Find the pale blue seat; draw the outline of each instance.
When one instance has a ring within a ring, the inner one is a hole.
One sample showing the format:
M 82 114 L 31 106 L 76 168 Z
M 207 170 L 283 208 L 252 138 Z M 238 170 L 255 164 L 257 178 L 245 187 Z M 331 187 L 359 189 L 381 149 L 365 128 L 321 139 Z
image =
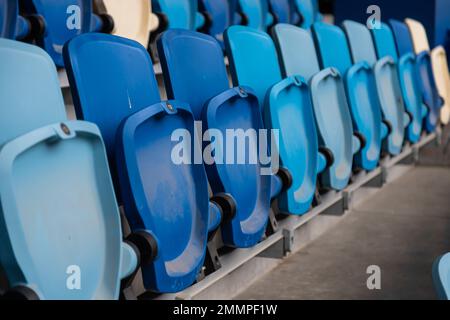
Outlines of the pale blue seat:
M 115 299 L 119 297 L 121 280 L 132 274 L 137 267 L 138 257 L 132 246 L 122 241 L 121 222 L 110 174 L 104 144 L 98 128 L 92 123 L 67 120 L 55 66 L 50 57 L 38 47 L 10 40 L 0 39 L 0 58 L 2 69 L 0 76 L 0 174 L 0 264 L 5 273 L 11 288 L 7 295 L 31 299 Z
M 391 56 L 378 60 L 370 30 L 364 25 L 357 22 L 346 20 L 342 25 L 347 37 L 351 51 L 354 63 L 367 63 L 370 68 L 373 68 L 379 100 L 381 105 L 384 117 L 391 124 L 391 131 L 387 141 L 386 150 L 391 154 L 395 155 L 401 152 L 405 138 L 405 128 L 407 128 L 413 118 L 406 111 L 401 90 L 399 77 L 395 62 Z
M 136 237 L 148 239 L 150 246 L 140 248 L 141 254 L 147 258 L 142 267 L 144 286 L 149 290 L 157 292 L 176 292 L 184 289 L 194 283 L 203 265 L 206 251 L 208 233 L 216 230 L 221 220 L 221 209 L 214 203 L 209 201 L 207 178 L 203 164 L 179 157 L 177 147 L 189 148 L 193 154 L 200 151 L 200 145 L 195 136 L 194 119 L 191 109 L 187 104 L 175 101 L 162 102 L 155 77 L 152 62 L 146 49 L 135 41 L 110 35 L 90 33 L 80 36 L 69 42 L 64 51 L 64 56 L 78 118 L 96 122 L 103 135 L 112 167 L 116 175 L 115 181 L 120 192 L 126 216 L 132 231 L 131 239 Z
M 433 265 L 433 269 L 432 273 L 435 289 L 439 299 L 444 300 L 450 300 L 450 252 L 436 259 Z
M 310 143 L 314 144 L 314 135 L 311 131 L 315 125 L 318 133 L 318 145 L 326 147 L 332 155 L 334 161 L 328 161 L 329 166 L 321 175 L 321 182 L 323 187 L 339 190 L 344 188 L 348 183 L 352 172 L 353 156 L 361 147 L 360 141 L 353 134 L 353 129 L 351 119 L 345 99 L 342 83 L 333 79 L 339 75 L 333 71 L 327 70 L 316 77 L 310 82 L 312 102 L 316 122 L 314 126 L 307 110 L 310 106 L 310 101 L 305 97 L 307 84 L 303 78 L 309 80 L 309 75 L 300 73 L 288 73 L 290 77 L 283 81 L 275 46 L 270 38 L 266 33 L 248 27 L 234 26 L 227 30 L 225 40 L 233 80 L 236 85 L 245 85 L 253 88 L 266 112 L 265 119 L 277 120 L 278 113 L 282 113 L 282 108 L 288 106 L 294 110 L 298 108 L 304 109 L 296 115 L 297 117 L 304 111 L 303 119 L 298 118 L 303 128 L 296 128 L 294 122 L 283 119 L 286 123 L 273 123 L 295 136 L 290 130 L 305 130 L 310 138 Z M 314 181 L 314 170 L 317 156 L 314 152 L 318 149 L 313 145 L 309 147 L 303 137 L 298 143 L 305 144 L 304 148 L 309 150 L 307 158 L 303 160 L 294 159 L 290 166 L 297 160 L 299 166 L 306 166 L 308 181 L 306 191 L 311 192 L 311 181 Z M 287 102 L 294 104 L 293 100 L 300 105 L 290 106 Z M 296 182 L 299 186 L 303 183 L 302 179 Z M 287 147 L 285 152 L 294 152 Z M 309 65 L 314 64 L 314 59 Z M 296 98 L 295 94 L 302 99 Z
M 378 59 L 382 59 L 388 57 L 392 58 L 394 62 L 397 66 L 402 94 L 406 108 L 412 117 L 412 120 L 407 129 L 407 138 L 410 142 L 414 143 L 419 142 L 423 128 L 423 121 L 427 114 L 427 109 L 422 100 L 420 80 L 417 73 L 417 65 L 413 52 L 407 53 L 400 57 L 398 56 L 395 41 L 390 27 L 382 22 L 380 27 L 372 30 L 373 41 L 377 52 Z
M 292 0 L 295 6 L 297 12 L 300 17 L 300 27 L 308 29 L 316 22 L 322 22 L 323 18 L 319 11 L 318 0 Z

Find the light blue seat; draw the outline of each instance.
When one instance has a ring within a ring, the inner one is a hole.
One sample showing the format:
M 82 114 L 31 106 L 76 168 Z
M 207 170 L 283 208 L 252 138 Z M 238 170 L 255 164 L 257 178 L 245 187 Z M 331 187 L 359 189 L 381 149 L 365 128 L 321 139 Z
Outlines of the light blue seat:
M 399 58 L 396 47 L 394 38 L 390 27 L 382 22 L 380 28 L 376 29 L 372 29 L 372 34 L 377 54 L 379 60 L 390 56 L 397 65 L 397 66 L 402 94 L 406 108 L 412 117 L 412 120 L 407 129 L 407 139 L 414 144 L 420 140 L 423 127 L 423 121 L 427 113 L 427 109 L 422 100 L 420 80 L 417 73 L 417 69 L 415 57 L 412 52 L 407 53 Z
M 214 37 L 220 43 L 222 47 L 224 46 L 223 41 L 223 34 L 226 29 L 233 24 L 233 19 L 234 11 L 232 11 L 232 6 L 228 0 L 199 0 L 199 10 L 202 12 L 206 12 L 209 16 L 208 22 L 203 31 L 208 34 Z
M 225 245 L 235 247 L 251 247 L 260 241 L 265 231 L 270 209 L 270 201 L 272 196 L 280 193 L 280 181 L 267 174 L 262 174 L 264 169 L 270 170 L 270 164 L 263 164 L 258 160 L 253 163 L 248 160 L 254 155 L 259 160 L 260 152 L 268 153 L 258 143 L 258 137 L 249 135 L 249 147 L 239 145 L 234 139 L 229 141 L 227 130 L 243 130 L 243 132 L 258 132 L 262 127 L 262 121 L 257 99 L 250 89 L 239 87 L 230 89 L 221 48 L 213 38 L 207 35 L 183 30 L 169 30 L 163 34 L 158 43 L 158 49 L 164 74 L 168 97 L 189 102 L 197 121 L 201 121 L 205 153 L 208 149 L 209 140 L 213 142 L 214 152 L 210 159 L 204 158 L 209 181 L 214 194 L 229 193 L 236 208 L 236 215 L 222 224 L 222 237 Z M 237 153 L 246 152 L 245 161 L 241 163 L 236 161 Z M 228 160 L 231 154 L 234 159 Z
M 347 20 L 343 22 L 342 26 L 347 36 L 354 63 L 366 63 L 374 72 L 378 95 L 384 117 L 391 124 L 391 131 L 386 142 L 386 150 L 391 154 L 396 155 L 400 153 L 405 139 L 405 129 L 410 123 L 413 117 L 409 115 L 405 109 L 398 73 L 395 62 L 391 56 L 377 60 L 375 48 L 370 31 L 365 25 L 357 22 Z
M 219 207 L 209 202 L 207 180 L 204 165 L 191 162 L 178 162 L 177 146 L 181 144 L 195 153 L 199 151 L 200 145 L 195 137 L 194 118 L 188 105 L 177 101 L 161 102 L 151 60 L 145 48 L 134 41 L 110 35 L 92 33 L 76 37 L 65 46 L 64 54 L 77 116 L 97 124 L 104 137 L 111 163 L 118 175 L 116 182 L 120 190 L 126 215 L 134 236 L 138 234 L 150 239 L 153 249 L 141 253 L 149 258 L 142 267 L 144 284 L 148 290 L 159 292 L 174 292 L 182 290 L 193 283 L 202 267 L 206 251 L 208 232 L 217 228 L 221 220 Z M 193 139 L 179 142 L 181 132 L 187 140 L 189 134 Z
M 420 79 L 422 95 L 422 101 L 427 108 L 428 112 L 425 118 L 424 125 L 425 130 L 429 133 L 434 132 L 439 122 L 440 114 L 440 110 L 444 103 L 444 100 L 439 95 L 433 74 L 429 52 L 425 51 L 416 56 L 416 61 L 418 73 Z M 399 56 L 403 56 L 407 54 L 414 54 L 412 39 L 408 28 L 405 23 L 391 19 L 389 23 L 392 29 L 396 43 Z
M 62 53 L 63 47 L 65 43 L 74 37 L 83 33 L 94 31 L 111 32 L 113 27 L 113 23 L 108 15 L 93 15 L 92 0 L 23 0 L 23 9 L 26 14 L 41 15 L 45 21 L 45 32 L 38 36 L 36 40 L 37 44 L 43 48 L 52 58 L 58 67 L 64 67 Z
M 152 2 L 152 11 L 164 14 L 167 20 L 168 24 L 168 28 L 173 29 L 180 29 L 195 30 L 199 29 L 203 27 L 205 23 L 205 18 L 198 10 L 198 5 L 197 0 L 148 0 Z
M 351 175 L 353 154 L 359 150 L 360 146 L 359 141 L 353 136 L 351 120 L 346 103 L 330 105 L 328 100 L 326 107 L 321 99 L 323 91 L 321 96 L 316 95 L 316 90 L 336 90 L 336 84 L 328 82 L 317 77 L 311 85 L 311 92 L 316 122 L 315 126 L 308 110 L 311 106 L 308 97 L 307 85 L 301 73 L 290 73 L 288 78 L 282 81 L 282 76 L 278 62 L 275 45 L 267 34 L 248 27 L 234 26 L 226 31 L 225 42 L 230 63 L 231 73 L 235 84 L 249 86 L 255 90 L 260 103 L 264 107 L 266 124 L 282 130 L 280 144 L 285 143 L 279 150 L 283 161 L 283 151 L 286 159 L 298 178 L 294 178 L 296 184 L 291 192 L 298 191 L 299 186 L 303 186 L 305 194 L 299 197 L 299 193 L 293 197 L 297 201 L 304 202 L 305 207 L 299 207 L 304 209 L 311 199 L 311 193 L 315 186 L 315 175 L 324 169 L 324 162 L 317 159 L 318 144 L 326 148 L 334 161 L 328 161 L 329 166 L 321 175 L 322 187 L 342 190 L 348 183 Z M 298 148 L 298 144 L 302 146 L 303 150 L 308 150 L 306 155 L 300 156 L 293 148 Z M 317 144 L 313 128 L 317 125 L 319 139 Z M 342 102 L 343 97 L 339 96 L 336 101 Z M 323 108 L 334 111 L 324 113 Z M 295 163 L 300 167 L 294 169 Z M 294 142 L 296 134 L 298 141 Z M 319 159 L 326 159 L 321 155 Z M 323 165 L 316 165 L 319 161 Z
M 362 135 L 364 141 L 362 149 L 356 154 L 355 161 L 355 166 L 369 171 L 376 168 L 379 162 L 383 139 L 387 136 L 387 127 L 383 122 L 380 104 L 378 98 L 374 79 L 372 71 L 365 63 L 352 64 L 351 56 L 345 36 L 342 30 L 338 27 L 321 23 L 315 23 L 312 27 L 312 33 L 316 40 L 318 57 L 322 66 L 325 70 L 331 68 L 340 74 L 336 82 L 342 82 L 341 86 L 346 86 L 343 99 L 344 103 L 349 105 L 353 121 L 354 130 Z M 292 68 L 302 69 L 309 68 L 307 77 L 311 77 L 318 72 L 318 64 L 314 48 L 313 41 L 307 31 L 295 30 L 294 36 L 296 36 L 303 41 L 297 43 L 296 51 L 301 50 L 302 46 L 308 46 L 308 50 L 309 60 L 315 61 L 311 70 L 311 65 L 307 65 L 307 61 L 298 59 L 290 58 Z
M 18 0 L 0 0 L 0 38 L 17 39 L 22 39 L 28 35 L 31 29 L 29 22 L 19 15 Z
M 255 28 L 259 30 L 265 31 L 272 25 L 274 20 L 272 15 L 270 14 L 268 0 L 238 0 L 238 11 L 241 16 L 241 24 L 245 24 L 247 26 Z
M 450 300 L 450 252 L 436 259 L 433 265 L 432 275 L 435 288 L 437 294 L 439 299 L 444 300 Z
M 0 199 L 0 263 L 11 287 L 10 295 L 33 299 L 115 299 L 119 297 L 121 279 L 129 276 L 137 267 L 138 258 L 132 247 L 122 241 L 121 223 L 102 138 L 98 129 L 94 124 L 80 121 L 68 121 L 65 114 L 65 108 L 54 64 L 48 55 L 38 47 L 6 39 L 0 39 L 0 59 L 2 66 L 0 77 L 0 103 L 2 107 L 0 113 Z M 79 277 L 79 289 L 75 278 Z
M 319 11 L 318 0 L 292 0 L 294 3 L 297 12 L 300 17 L 300 27 L 308 29 L 313 25 L 313 23 L 322 21 L 323 18 Z

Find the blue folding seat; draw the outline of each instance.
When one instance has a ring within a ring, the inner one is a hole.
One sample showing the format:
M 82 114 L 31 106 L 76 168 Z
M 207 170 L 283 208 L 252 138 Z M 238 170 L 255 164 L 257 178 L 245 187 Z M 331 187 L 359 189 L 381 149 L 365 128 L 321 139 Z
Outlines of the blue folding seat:
M 142 267 L 144 284 L 148 290 L 159 292 L 174 292 L 182 290 L 193 283 L 202 267 L 206 251 L 208 232 L 217 229 L 221 219 L 221 209 L 214 203 L 209 201 L 207 179 L 204 166 L 183 158 L 178 162 L 177 148 L 182 145 L 187 154 L 199 153 L 200 143 L 195 138 L 194 117 L 188 104 L 175 101 L 161 102 L 157 83 L 153 71 L 152 62 L 145 48 L 135 41 L 110 35 L 91 33 L 73 39 L 65 46 L 64 56 L 75 105 L 77 117 L 97 123 L 104 137 L 110 160 L 118 175 L 118 181 L 126 216 L 132 230 L 132 238 L 147 239 L 148 249 L 140 248 L 147 261 Z M 182 136 L 187 139 L 178 143 Z
M 322 21 L 322 16 L 319 11 L 318 0 L 293 0 L 298 15 L 300 15 L 300 25 L 302 28 L 309 29 L 313 23 Z
M 363 63 L 352 64 L 351 56 L 345 36 L 340 28 L 322 23 L 315 23 L 312 27 L 313 34 L 317 47 L 317 57 L 312 38 L 308 32 L 295 29 L 291 30 L 293 36 L 299 39 L 297 46 L 287 42 L 289 39 L 284 40 L 286 47 L 297 51 L 304 46 L 308 46 L 309 61 L 314 61 L 313 65 L 292 55 L 285 54 L 285 58 L 289 63 L 286 68 L 291 72 L 307 72 L 308 79 L 318 73 L 320 63 L 323 69 L 336 73 L 335 82 L 345 89 L 341 103 L 349 105 L 356 134 L 362 139 L 363 145 L 360 152 L 355 155 L 355 166 L 369 171 L 375 169 L 379 162 L 382 146 L 382 142 L 388 133 L 387 121 L 383 121 L 381 109 L 372 72 L 368 65 Z
M 92 0 L 23 0 L 23 9 L 26 14 L 38 15 L 42 16 L 45 22 L 45 31 L 38 35 L 36 39 L 37 44 L 46 50 L 58 67 L 64 67 L 62 54 L 63 46 L 67 41 L 80 34 L 93 31 L 99 31 L 108 33 L 112 31 L 114 23 L 111 17 L 108 14 L 98 15 L 93 14 Z
M 232 26 L 225 34 L 225 41 L 234 83 L 238 85 L 251 86 L 257 94 L 261 105 L 271 109 L 281 108 L 285 102 L 295 100 L 295 97 L 289 97 L 283 102 L 283 87 L 288 87 L 292 91 L 296 91 L 295 86 L 306 87 L 303 77 L 309 80 L 308 76 L 296 73 L 288 75 L 292 76 L 280 84 L 276 83 L 282 80 L 281 72 L 277 61 L 276 48 L 268 35 L 260 31 L 248 27 Z M 322 187 L 341 190 L 348 184 L 352 171 L 353 156 L 361 147 L 360 142 L 353 134 L 351 119 L 345 99 L 345 95 L 339 82 L 332 80 L 338 73 L 329 70 L 322 73 L 310 83 L 313 105 L 320 145 L 325 147 L 331 151 L 334 161 L 328 161 L 329 166 L 321 175 Z M 306 123 L 312 121 L 305 118 L 301 124 L 311 137 L 311 129 L 314 125 Z M 285 130 L 298 130 L 291 122 L 287 122 Z M 314 160 L 310 162 L 309 174 L 313 173 Z M 315 158 L 314 152 L 310 149 L 309 157 Z M 266 68 L 265 75 L 261 77 L 260 72 Z M 275 106 L 269 106 L 273 98 Z M 264 54 L 259 53 L 263 50 L 269 52 Z M 283 116 L 290 117 L 289 112 Z M 272 88 L 271 95 L 267 92 Z M 303 96 L 303 103 L 307 99 Z M 316 94 L 318 89 L 321 94 Z M 288 128 L 288 125 L 295 129 Z
M 295 6 L 291 0 L 269 0 L 269 5 L 270 11 L 273 17 L 273 23 L 274 25 L 278 23 L 294 24 L 294 25 L 299 23 L 299 16 L 295 10 Z
M 42 49 L 28 44 L 0 38 L 0 59 L 2 66 L 0 77 L 0 177 L 0 264 L 6 275 L 11 288 L 6 297 L 19 297 L 29 299 L 117 299 L 120 291 L 120 281 L 134 272 L 137 267 L 138 257 L 132 246 L 122 241 L 120 216 L 111 180 L 104 144 L 98 128 L 94 124 L 81 121 L 68 121 L 54 63 Z
M 388 152 L 395 155 L 400 153 L 405 139 L 405 129 L 412 121 L 413 117 L 405 108 L 398 74 L 395 62 L 391 57 L 386 57 L 377 61 L 376 51 L 370 31 L 365 25 L 353 21 L 345 20 L 342 25 L 345 33 L 346 33 L 354 63 L 365 63 L 369 68 L 373 68 L 379 100 L 381 105 L 384 117 L 391 125 L 391 133 L 388 138 L 386 147 Z
M 441 108 L 444 104 L 444 100 L 440 96 L 437 89 L 433 73 L 430 56 L 429 52 L 425 51 L 416 56 L 416 62 L 421 85 L 422 97 L 423 102 L 428 110 L 427 116 L 425 118 L 424 127 L 428 133 L 434 132 L 439 122 Z M 414 54 L 414 48 L 409 30 L 405 23 L 391 19 L 389 23 L 392 29 L 396 42 L 398 55 L 403 56 L 410 53 Z
M 205 18 L 198 10 L 198 4 L 197 0 L 152 0 L 152 10 L 159 15 L 161 19 L 166 21 L 162 24 L 167 26 L 167 28 L 174 29 L 179 29 L 196 30 L 202 28 L 205 23 Z
M 251 247 L 260 241 L 265 231 L 270 209 L 270 199 L 280 192 L 281 180 L 271 175 L 271 166 L 260 161 L 261 153 L 267 154 L 267 146 L 263 149 L 260 139 L 250 133 L 254 129 L 257 135 L 262 127 L 262 120 L 257 99 L 251 90 L 245 87 L 238 87 L 230 89 L 222 51 L 217 42 L 210 36 L 189 31 L 173 30 L 164 33 L 157 44 L 163 70 L 168 97 L 189 102 L 197 121 L 201 121 L 203 140 L 205 144 L 205 153 L 208 149 L 207 143 L 212 142 L 214 151 L 211 159 L 204 158 L 210 184 L 214 194 L 226 192 L 232 195 L 237 214 L 222 225 L 222 237 L 226 246 L 239 247 Z M 234 137 L 228 138 L 230 130 L 248 132 L 248 145 L 243 146 L 236 142 Z M 236 160 L 237 153 L 245 152 L 245 160 L 242 164 Z M 257 161 L 251 162 L 253 156 Z
M 0 0 L 0 38 L 16 39 L 20 39 L 25 37 L 29 33 L 30 27 L 29 23 L 25 19 L 19 15 L 18 0 Z
M 436 259 L 433 265 L 432 275 L 435 288 L 439 299 L 444 300 L 450 300 L 450 252 Z
M 386 23 L 381 23 L 380 28 L 376 28 L 372 29 L 372 34 L 378 58 L 381 59 L 388 57 L 392 58 L 394 63 L 396 63 L 403 97 L 406 108 L 412 117 L 412 120 L 407 129 L 407 139 L 413 143 L 419 142 L 421 136 L 423 125 L 423 121 L 427 113 L 427 109 L 422 100 L 420 80 L 417 73 L 417 69 L 415 57 L 412 53 L 408 53 L 400 57 L 398 56 L 394 38 L 390 28 Z
M 268 0 L 238 0 L 238 11 L 241 17 L 241 24 L 258 29 L 264 31 L 268 29 L 272 25 L 274 20 L 272 15 L 269 11 L 269 5 Z
M 232 11 L 232 6 L 228 0 L 199 0 L 199 10 L 209 17 L 207 20 L 208 22 L 205 27 L 203 31 L 208 34 L 214 37 L 221 45 L 223 48 L 223 33 L 229 26 L 233 24 L 233 19 L 234 11 Z

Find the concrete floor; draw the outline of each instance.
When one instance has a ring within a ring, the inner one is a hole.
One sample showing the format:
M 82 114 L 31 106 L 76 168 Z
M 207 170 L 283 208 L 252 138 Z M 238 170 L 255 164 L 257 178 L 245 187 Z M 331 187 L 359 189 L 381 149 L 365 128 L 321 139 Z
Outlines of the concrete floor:
M 434 258 L 450 250 L 450 167 L 440 167 L 416 167 L 401 178 L 384 187 L 372 198 L 358 206 L 335 227 L 298 253 L 291 256 L 275 269 L 263 277 L 238 296 L 237 299 L 436 299 L 431 278 L 431 269 Z M 366 283 L 368 276 L 366 270 L 369 265 L 378 265 L 381 269 L 381 290 L 368 290 Z

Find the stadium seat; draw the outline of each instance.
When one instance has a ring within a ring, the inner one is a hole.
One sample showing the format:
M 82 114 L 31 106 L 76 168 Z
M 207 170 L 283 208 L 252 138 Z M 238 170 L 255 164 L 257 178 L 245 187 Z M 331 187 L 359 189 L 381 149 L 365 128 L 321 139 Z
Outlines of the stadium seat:
M 439 122 L 441 108 L 444 103 L 437 90 L 432 68 L 430 55 L 428 51 L 424 51 L 416 56 L 416 62 L 421 85 L 422 97 L 423 102 L 428 110 L 427 115 L 425 118 L 424 127 L 428 133 L 434 132 Z M 402 56 L 406 54 L 415 52 L 412 41 L 411 35 L 406 24 L 396 20 L 390 19 L 389 23 L 393 32 L 396 42 L 398 55 Z
M 200 11 L 204 13 L 204 15 L 208 17 L 207 22 L 205 27 L 202 31 L 214 37 L 221 45 L 223 48 L 223 33 L 229 26 L 233 24 L 233 16 L 235 12 L 233 11 L 232 6 L 228 0 L 199 0 L 199 7 Z
M 306 169 L 308 173 L 302 173 L 311 180 L 305 182 L 309 185 L 304 191 L 311 192 L 312 184 L 316 168 L 318 146 L 314 143 L 315 136 L 312 132 L 313 124 L 306 125 L 309 115 L 307 110 L 308 106 L 305 89 L 307 85 L 303 77 L 309 80 L 306 75 L 297 73 L 289 74 L 290 77 L 283 81 L 278 61 L 275 45 L 267 34 L 248 27 L 235 26 L 226 30 L 226 44 L 233 80 L 236 85 L 243 85 L 252 87 L 257 94 L 261 105 L 265 108 L 266 122 L 275 121 L 273 125 L 277 125 L 277 115 L 283 112 L 282 108 L 302 108 L 302 112 L 297 112 L 305 118 L 300 122 L 305 124 L 304 133 L 308 136 L 296 142 L 302 144 L 304 149 L 308 150 L 307 159 L 298 160 L 302 157 L 295 158 L 294 150 L 285 150 L 293 153 L 289 155 L 293 162 L 298 161 L 298 173 Z M 325 106 L 315 90 L 325 84 L 318 77 L 315 82 L 311 84 L 311 92 L 316 123 L 319 139 L 319 144 L 327 149 L 328 166 L 321 176 L 321 187 L 339 190 L 344 188 L 348 184 L 351 173 L 353 153 L 359 151 L 360 145 L 359 140 L 353 137 L 351 120 L 346 104 L 336 104 L 326 106 L 331 112 L 322 113 Z M 284 119 L 286 128 L 279 128 L 287 134 L 294 135 L 302 128 L 296 128 L 291 119 Z M 343 122 L 331 120 L 331 118 L 341 118 Z M 319 165 L 319 171 L 324 169 L 324 165 Z M 292 101 L 296 101 L 296 105 L 291 106 Z M 267 53 L 261 54 L 262 49 Z M 295 182 L 302 184 L 302 180 Z M 343 97 L 337 97 L 338 101 Z M 286 140 L 293 138 L 288 136 Z M 301 99 L 294 97 L 298 95 Z M 285 118 L 286 113 L 282 113 Z
M 319 11 L 318 0 L 292 0 L 294 3 L 297 12 L 300 17 L 300 26 L 303 28 L 308 29 L 316 22 L 321 22 L 323 18 Z
M 450 252 L 436 259 L 433 265 L 433 271 L 432 273 L 435 289 L 439 299 L 444 300 L 450 300 Z
M 205 18 L 198 10 L 198 5 L 197 0 L 152 0 L 152 10 L 157 13 L 160 18 L 167 21 L 163 23 L 160 20 L 160 24 L 165 24 L 171 29 L 179 29 L 196 30 L 202 28 L 205 23 Z
M 448 64 L 445 50 L 442 46 L 438 46 L 431 51 L 431 59 L 434 77 L 439 95 L 443 98 L 444 104 L 441 110 L 440 119 L 443 124 L 448 124 L 450 119 L 450 85 Z M 405 19 L 405 22 L 409 29 L 413 42 L 415 53 L 419 56 L 423 51 L 430 52 L 430 47 L 427 35 L 424 26 L 418 21 L 411 19 Z
M 158 25 L 158 19 L 151 11 L 151 2 L 148 0 L 130 0 L 126 1 L 108 0 L 94 0 L 94 9 L 97 14 L 109 14 L 114 21 L 114 28 L 112 34 L 128 38 L 134 40 L 147 47 L 149 43 L 150 32 L 156 29 Z
M 37 44 L 43 48 L 52 58 L 58 67 L 64 67 L 62 52 L 65 43 L 74 37 L 83 33 L 94 31 L 108 33 L 112 31 L 114 23 L 109 15 L 97 15 L 93 14 L 93 6 L 91 0 L 62 0 L 58 1 L 50 0 L 23 0 L 23 9 L 26 14 L 42 16 L 45 22 L 45 31 L 36 38 Z
M 19 15 L 18 0 L 0 0 L 0 38 L 17 39 L 21 39 L 25 37 L 29 34 L 31 27 L 28 21 Z
M 382 59 L 388 57 L 392 58 L 397 67 L 403 97 L 406 108 L 412 117 L 412 121 L 408 127 L 406 134 L 409 141 L 415 143 L 419 141 L 421 136 L 423 125 L 423 121 L 427 114 L 427 109 L 422 101 L 420 78 L 418 77 L 415 57 L 413 53 L 408 53 L 398 58 L 398 56 L 393 35 L 389 26 L 382 22 L 380 28 L 372 29 L 372 34 L 377 53 L 378 59 Z
M 373 73 L 367 63 L 361 62 L 357 63 L 353 66 L 350 52 L 344 32 L 338 27 L 318 22 L 313 25 L 311 29 L 316 42 L 316 47 L 321 66 L 326 70 L 336 70 L 340 74 L 333 80 L 341 86 L 345 86 L 345 92 L 350 111 L 352 115 L 354 130 L 360 133 L 364 139 L 364 146 L 355 156 L 355 166 L 368 171 L 375 169 L 378 165 L 381 153 L 383 139 L 388 135 L 388 127 L 383 119 Z M 299 50 L 304 47 L 308 47 L 308 61 L 295 56 L 283 58 L 290 64 L 285 67 L 291 68 L 290 72 L 305 70 L 309 79 L 318 72 L 318 65 L 313 40 L 308 31 L 296 29 L 294 31 L 299 40 L 288 45 Z M 314 64 L 307 65 L 312 60 Z
M 119 297 L 121 280 L 134 272 L 138 263 L 138 256 L 131 245 L 122 241 L 121 223 L 102 138 L 98 129 L 94 124 L 81 121 L 68 121 L 55 67 L 48 54 L 38 47 L 12 40 L 0 39 L 0 59 L 3 68 L 0 77 L 0 99 L 2 107 L 0 113 L 0 174 L 2 178 L 0 182 L 0 264 L 6 275 L 10 288 L 5 297 L 28 299 L 115 299 Z
M 268 153 L 259 144 L 256 137 L 249 136 L 248 147 L 238 146 L 234 141 L 220 141 L 226 138 L 228 130 L 241 130 L 245 131 L 262 129 L 262 121 L 257 99 L 250 89 L 243 87 L 238 87 L 230 89 L 222 51 L 218 43 L 211 36 L 183 30 L 166 31 L 157 44 L 162 66 L 168 97 L 188 102 L 192 109 L 196 120 L 201 122 L 204 143 L 214 142 L 214 154 L 210 160 L 205 159 L 207 173 L 213 194 L 228 193 L 233 197 L 236 214 L 222 225 L 222 237 L 225 245 L 235 247 L 251 247 L 260 241 L 265 231 L 269 215 L 271 196 L 280 193 L 279 188 L 272 184 L 272 178 L 279 187 L 280 181 L 262 173 L 265 168 L 270 171 L 270 165 L 262 164 L 261 161 L 238 163 L 235 156 L 243 150 L 249 158 L 255 157 L 259 160 L 261 152 Z M 228 160 L 231 153 L 233 162 Z M 216 133 L 224 138 L 217 138 Z M 226 154 L 227 161 L 223 160 Z
M 273 17 L 273 25 L 280 23 L 293 24 L 295 25 L 299 23 L 300 17 L 295 9 L 294 3 L 290 0 L 269 0 L 269 5 L 270 11 Z
M 351 51 L 354 63 L 365 63 L 369 68 L 373 68 L 376 84 L 379 99 L 385 119 L 390 123 L 392 131 L 388 138 L 386 148 L 389 153 L 395 155 L 401 152 L 405 136 L 405 128 L 412 122 L 413 118 L 405 109 L 398 73 L 395 62 L 391 56 L 377 60 L 376 51 L 370 31 L 365 25 L 352 21 L 347 20 L 343 22 L 343 29 L 347 37 Z
M 213 202 L 209 202 L 207 179 L 203 163 L 178 162 L 179 131 L 186 136 L 181 145 L 194 154 L 199 151 L 200 145 L 196 137 L 193 115 L 188 105 L 177 101 L 161 102 L 151 60 L 145 48 L 135 41 L 111 35 L 91 33 L 76 37 L 65 46 L 64 55 L 78 119 L 88 120 L 97 124 L 104 137 L 110 161 L 118 176 L 116 182 L 120 189 L 126 216 L 132 231 L 131 238 L 145 239 L 149 245 L 139 248 L 146 261 L 142 266 L 144 285 L 148 290 L 159 292 L 176 292 L 192 285 L 202 267 L 206 251 L 208 233 L 216 229 L 220 223 L 222 210 Z
M 269 7 L 268 0 L 238 0 L 237 12 L 240 14 L 240 23 L 234 23 L 237 24 L 241 24 L 258 29 L 258 30 L 265 31 L 272 25 L 274 20 L 272 15 L 269 11 Z

